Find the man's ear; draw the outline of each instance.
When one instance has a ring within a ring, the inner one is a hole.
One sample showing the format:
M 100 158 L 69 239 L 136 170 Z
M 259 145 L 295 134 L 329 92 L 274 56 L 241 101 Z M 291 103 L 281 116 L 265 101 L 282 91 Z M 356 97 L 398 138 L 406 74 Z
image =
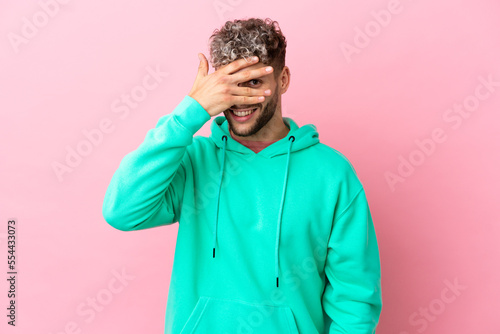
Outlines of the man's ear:
M 279 76 L 277 82 L 280 88 L 281 95 L 282 94 L 284 94 L 287 90 L 290 84 L 291 73 L 290 72 L 289 68 L 286 66 L 285 65 Z

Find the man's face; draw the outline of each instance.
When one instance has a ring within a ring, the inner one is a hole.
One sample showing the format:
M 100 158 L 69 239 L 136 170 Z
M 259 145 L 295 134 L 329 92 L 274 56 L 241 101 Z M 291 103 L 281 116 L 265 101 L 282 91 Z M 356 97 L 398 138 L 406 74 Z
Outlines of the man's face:
M 237 84 L 241 87 L 247 87 L 263 89 L 271 89 L 271 95 L 265 97 L 265 102 L 252 105 L 234 105 L 229 109 L 223 112 L 228 122 L 229 129 L 237 136 L 246 137 L 251 136 L 260 131 L 274 116 L 278 105 L 280 93 L 278 90 L 278 85 L 274 77 L 274 70 L 272 73 L 243 83 Z M 260 62 L 258 63 L 244 68 L 237 72 L 256 69 L 267 66 Z M 248 116 L 237 116 L 233 110 L 237 112 L 241 111 L 246 113 L 251 112 Z

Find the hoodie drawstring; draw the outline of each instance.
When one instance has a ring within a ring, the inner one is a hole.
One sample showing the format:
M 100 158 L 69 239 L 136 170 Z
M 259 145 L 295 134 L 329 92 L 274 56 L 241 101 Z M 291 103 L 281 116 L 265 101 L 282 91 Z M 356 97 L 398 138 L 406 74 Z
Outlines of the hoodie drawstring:
M 287 183 L 289 166 L 292 143 L 296 138 L 293 136 L 289 136 L 289 144 L 287 156 L 287 160 L 285 174 L 283 189 L 282 195 L 277 226 L 276 236 L 275 251 L 275 266 L 276 282 L 276 286 L 279 287 L 279 251 L 280 231 L 282 219 L 282 213 L 283 209 Z M 220 195 L 222 183 L 223 173 L 225 161 L 225 152 L 226 148 L 227 136 L 223 134 L 222 139 L 223 143 L 222 156 L 222 161 L 219 182 L 218 194 L 217 199 L 216 218 L 214 224 L 213 254 L 213 258 L 215 258 L 215 251 L 217 235 L 218 218 L 219 208 Z
M 226 148 L 227 136 L 225 135 L 223 136 L 222 137 L 223 145 L 221 170 L 220 171 L 219 185 L 218 192 L 217 201 L 216 214 L 216 218 L 214 223 L 213 250 L 213 258 L 215 258 L 215 250 L 216 244 L 217 230 L 218 220 L 219 206 L 220 194 L 222 183 L 225 159 L 225 152 Z
M 282 212 L 283 208 L 286 189 L 288 174 L 290 155 L 292 143 L 296 138 L 293 136 L 289 136 L 289 144 L 287 156 L 287 162 L 286 166 L 284 182 L 282 195 L 280 208 L 276 235 L 275 256 L 275 264 L 276 282 L 278 288 L 279 286 L 279 248 L 280 234 L 280 230 L 282 218 Z

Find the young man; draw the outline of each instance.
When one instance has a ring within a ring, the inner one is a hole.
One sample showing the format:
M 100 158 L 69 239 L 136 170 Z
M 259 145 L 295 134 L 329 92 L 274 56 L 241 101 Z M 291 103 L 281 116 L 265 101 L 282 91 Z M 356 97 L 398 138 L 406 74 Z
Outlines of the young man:
M 338 151 L 320 142 L 316 127 L 311 124 L 300 126 L 291 118 L 281 116 L 281 97 L 290 85 L 290 70 L 285 64 L 286 41 L 277 23 L 270 20 L 250 19 L 228 22 L 211 36 L 210 53 L 215 72 L 208 74 L 208 61 L 201 53 L 197 77 L 191 91 L 171 113 L 160 118 L 155 128 L 148 132 L 144 141 L 137 149 L 124 157 L 106 192 L 103 205 L 104 219 L 115 228 L 126 232 L 179 223 L 175 254 L 166 310 L 165 333 L 304 333 L 337 333 L 360 334 L 375 333 L 382 307 L 380 263 L 376 236 L 364 189 L 349 161 Z M 211 135 L 207 137 L 194 135 L 209 119 L 221 113 L 211 124 Z

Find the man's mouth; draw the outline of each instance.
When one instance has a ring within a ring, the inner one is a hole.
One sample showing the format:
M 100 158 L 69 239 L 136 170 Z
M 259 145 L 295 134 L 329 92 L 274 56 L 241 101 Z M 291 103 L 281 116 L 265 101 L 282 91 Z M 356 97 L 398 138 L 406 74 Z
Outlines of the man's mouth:
M 229 110 L 235 115 L 239 117 L 247 116 L 248 115 L 254 112 L 259 108 L 257 107 L 255 108 L 237 109 L 230 108 Z

